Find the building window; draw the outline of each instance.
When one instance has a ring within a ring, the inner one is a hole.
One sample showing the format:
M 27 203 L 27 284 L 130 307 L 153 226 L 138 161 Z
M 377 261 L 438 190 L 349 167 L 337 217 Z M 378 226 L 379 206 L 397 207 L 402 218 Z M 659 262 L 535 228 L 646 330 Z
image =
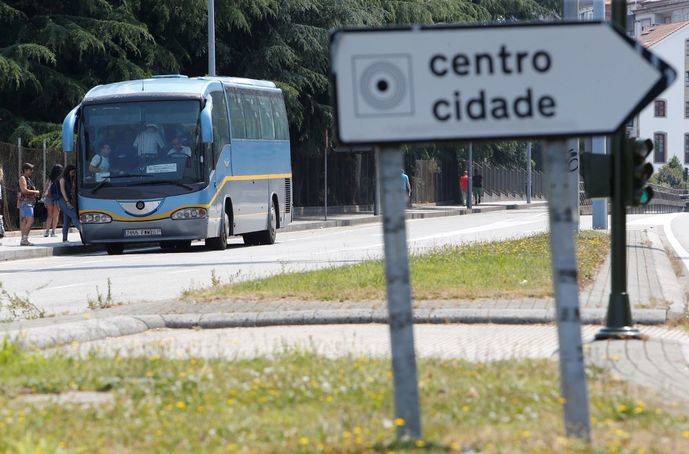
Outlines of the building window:
M 686 40 L 685 43 L 685 55 L 688 56 L 689 56 L 689 40 Z
M 666 150 L 667 134 L 660 132 L 658 133 L 654 133 L 654 163 L 666 163 Z
M 664 100 L 656 100 L 654 103 L 654 116 L 657 117 L 666 117 L 666 101 Z
M 685 118 L 689 118 L 689 101 L 688 101 L 686 102 L 685 103 Z
M 685 86 L 689 86 L 689 71 L 688 71 L 686 72 L 685 73 Z
M 684 137 L 684 162 L 685 164 L 689 164 L 689 134 L 685 134 Z

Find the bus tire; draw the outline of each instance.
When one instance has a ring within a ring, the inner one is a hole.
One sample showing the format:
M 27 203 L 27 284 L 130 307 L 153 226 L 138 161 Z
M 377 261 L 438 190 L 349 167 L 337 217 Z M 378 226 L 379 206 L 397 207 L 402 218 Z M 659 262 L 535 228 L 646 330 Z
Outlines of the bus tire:
M 229 234 L 228 230 L 229 222 L 227 213 L 223 212 L 223 215 L 221 219 L 220 233 L 220 237 L 210 238 L 206 238 L 205 243 L 206 247 L 213 250 L 223 250 L 227 249 L 228 239 Z
M 106 245 L 106 250 L 108 255 L 119 255 L 123 254 L 124 250 L 124 244 L 118 243 L 112 243 Z
M 268 229 L 263 231 L 256 232 L 253 234 L 255 237 L 255 244 L 262 245 L 271 245 L 275 243 L 277 226 L 277 207 L 275 203 L 271 203 L 271 208 L 268 215 Z

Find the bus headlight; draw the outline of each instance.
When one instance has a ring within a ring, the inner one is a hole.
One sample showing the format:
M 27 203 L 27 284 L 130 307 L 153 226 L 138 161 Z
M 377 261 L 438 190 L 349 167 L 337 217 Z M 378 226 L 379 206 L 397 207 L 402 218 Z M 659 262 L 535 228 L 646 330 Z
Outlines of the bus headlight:
M 103 224 L 112 222 L 112 217 L 106 214 L 100 213 L 85 213 L 80 215 L 79 219 L 82 224 Z
M 203 219 L 207 217 L 207 210 L 204 208 L 185 208 L 179 210 L 175 212 L 171 215 L 171 219 L 176 220 Z

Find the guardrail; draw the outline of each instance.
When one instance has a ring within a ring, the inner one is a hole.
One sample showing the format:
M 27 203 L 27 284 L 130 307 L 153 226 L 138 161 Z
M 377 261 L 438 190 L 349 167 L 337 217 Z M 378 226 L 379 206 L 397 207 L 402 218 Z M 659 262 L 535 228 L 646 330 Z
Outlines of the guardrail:
M 654 191 L 654 196 L 649 204 L 645 206 L 627 208 L 627 213 L 632 214 L 659 213 L 681 212 L 686 210 L 687 200 L 689 197 L 689 191 L 680 189 L 674 189 L 656 185 L 650 184 Z M 592 214 L 592 203 L 591 199 L 587 198 L 584 191 L 583 181 L 580 181 L 580 214 Z

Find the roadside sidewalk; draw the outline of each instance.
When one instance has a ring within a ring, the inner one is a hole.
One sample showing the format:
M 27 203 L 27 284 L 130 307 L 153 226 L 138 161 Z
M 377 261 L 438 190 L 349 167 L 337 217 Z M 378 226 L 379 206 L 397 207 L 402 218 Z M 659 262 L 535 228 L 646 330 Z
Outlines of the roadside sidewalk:
M 99 252 L 103 251 L 103 247 L 96 245 L 85 246 L 81 244 L 79 233 L 72 229 L 69 238 L 69 244 L 61 243 L 61 234 L 54 238 L 46 238 L 42 236 L 44 230 L 33 230 L 30 239 L 36 246 L 24 247 L 19 246 L 20 238 L 16 232 L 8 232 L 0 247 L 0 261 L 19 260 L 64 255 Z M 418 219 L 453 216 L 475 213 L 482 213 L 512 209 L 525 209 L 545 206 L 547 202 L 535 201 L 530 205 L 523 201 L 509 201 L 487 203 L 469 211 L 464 207 L 454 206 L 438 206 L 416 207 L 407 210 L 407 219 Z M 280 232 L 290 232 L 373 223 L 380 221 L 380 216 L 375 216 L 371 213 L 363 213 L 345 214 L 328 216 L 328 221 L 324 221 L 321 217 L 302 217 L 298 218 Z
M 627 231 L 627 252 L 628 290 L 633 312 L 639 309 L 660 309 L 667 310 L 669 319 L 681 317 L 685 310 L 685 298 L 682 286 L 674 271 L 668 254 L 658 233 L 657 229 L 651 227 L 642 229 L 632 229 Z M 593 307 L 607 307 L 610 290 L 610 256 L 608 256 L 595 278 L 592 286 L 582 292 L 580 299 L 582 308 Z

